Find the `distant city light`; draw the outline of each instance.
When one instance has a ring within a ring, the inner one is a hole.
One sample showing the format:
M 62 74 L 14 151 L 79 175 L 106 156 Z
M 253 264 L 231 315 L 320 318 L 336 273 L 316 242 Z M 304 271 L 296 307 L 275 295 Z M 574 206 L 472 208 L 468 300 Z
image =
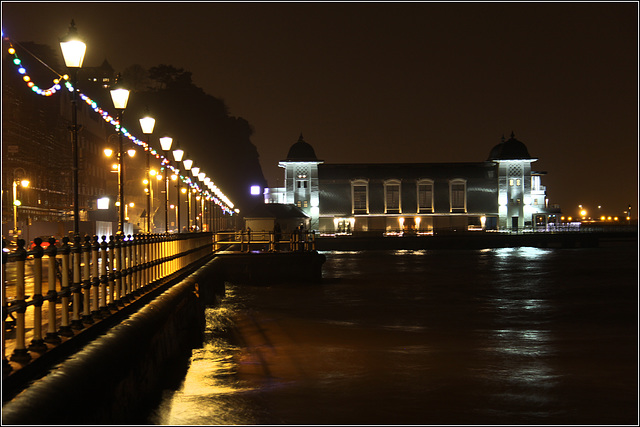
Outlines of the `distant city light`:
M 102 210 L 110 209 L 109 208 L 109 198 L 105 197 L 103 198 L 97 199 L 97 209 Z
M 254 185 L 250 187 L 250 194 L 253 195 L 259 195 L 260 193 L 260 186 L 256 185 Z

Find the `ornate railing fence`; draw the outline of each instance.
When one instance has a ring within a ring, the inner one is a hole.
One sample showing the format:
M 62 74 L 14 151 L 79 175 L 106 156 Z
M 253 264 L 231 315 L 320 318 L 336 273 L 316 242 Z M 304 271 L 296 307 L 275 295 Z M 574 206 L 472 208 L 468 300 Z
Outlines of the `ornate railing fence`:
M 213 251 L 213 238 L 211 232 L 159 235 L 150 234 L 103 236 L 86 236 L 82 239 L 77 235 L 71 243 L 68 237 L 63 238 L 60 245 L 53 237 L 44 245 L 40 238 L 35 239 L 33 247 L 27 250 L 24 239 L 18 240 L 15 248 L 9 251 L 4 240 L 2 263 L 3 267 L 2 308 L 3 337 L 2 341 L 3 371 L 5 375 L 13 370 L 10 361 L 20 364 L 28 363 L 32 359 L 31 352 L 43 353 L 101 319 L 116 313 L 128 303 L 162 283 L 164 278 L 203 259 Z M 7 359 L 7 350 L 11 350 L 11 355 Z

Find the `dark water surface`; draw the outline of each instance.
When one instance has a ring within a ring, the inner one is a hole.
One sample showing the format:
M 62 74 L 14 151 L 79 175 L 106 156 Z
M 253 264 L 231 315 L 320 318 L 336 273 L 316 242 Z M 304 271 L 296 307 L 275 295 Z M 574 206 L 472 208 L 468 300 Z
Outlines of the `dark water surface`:
M 638 424 L 638 257 L 636 245 L 622 247 L 571 249 L 510 248 L 483 250 L 327 252 L 323 283 L 262 287 L 230 286 L 221 307 L 209 310 L 204 348 L 195 349 L 185 380 L 177 390 L 167 390 L 163 402 L 149 421 L 158 424 Z

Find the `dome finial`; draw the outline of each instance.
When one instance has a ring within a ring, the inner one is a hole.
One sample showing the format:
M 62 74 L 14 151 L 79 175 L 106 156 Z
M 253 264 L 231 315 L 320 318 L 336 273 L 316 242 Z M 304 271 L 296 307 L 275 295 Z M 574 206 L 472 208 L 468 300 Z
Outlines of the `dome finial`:
M 513 133 L 513 129 L 510 136 L 512 139 L 515 137 L 514 131 Z
M 501 138 L 501 142 L 504 143 L 505 142 L 505 138 L 504 133 Z
M 299 138 L 298 142 L 299 141 L 303 141 L 303 135 L 301 131 Z

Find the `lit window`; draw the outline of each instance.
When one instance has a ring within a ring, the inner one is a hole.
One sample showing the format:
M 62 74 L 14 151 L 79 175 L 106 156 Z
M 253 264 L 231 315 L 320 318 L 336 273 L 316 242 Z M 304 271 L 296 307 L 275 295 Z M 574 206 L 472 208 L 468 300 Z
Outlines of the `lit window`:
M 521 185 L 521 181 L 522 180 L 518 179 L 516 181 L 516 186 L 520 186 Z
M 352 183 L 352 208 L 354 213 L 368 213 L 368 185 L 366 181 L 356 181 Z
M 397 180 L 391 180 L 386 182 L 385 183 L 385 208 L 387 213 L 400 213 L 400 182 Z
M 451 180 L 450 183 L 450 204 L 452 212 L 466 212 L 466 181 L 462 180 Z
M 423 180 L 418 182 L 418 211 L 421 213 L 428 213 L 433 212 L 433 181 L 429 180 Z
M 509 186 L 513 186 L 514 185 L 514 181 L 515 180 L 511 179 L 509 181 Z

